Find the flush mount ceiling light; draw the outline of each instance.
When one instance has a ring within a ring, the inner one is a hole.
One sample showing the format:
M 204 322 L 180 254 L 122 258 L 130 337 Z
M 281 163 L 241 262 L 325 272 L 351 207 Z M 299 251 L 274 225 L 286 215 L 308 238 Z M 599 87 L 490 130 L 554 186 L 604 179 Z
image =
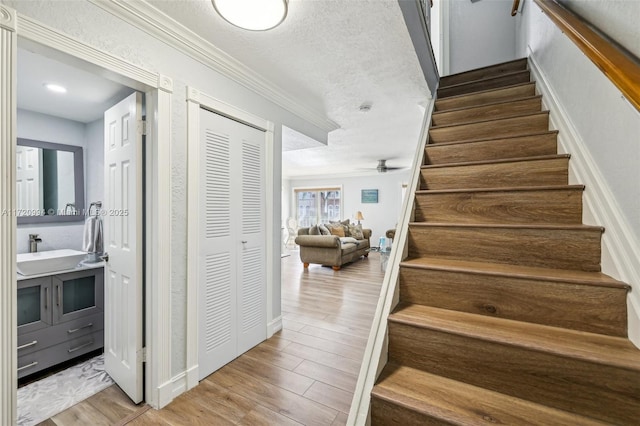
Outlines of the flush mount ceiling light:
M 42 85 L 50 91 L 54 92 L 55 93 L 66 93 L 67 89 L 64 87 L 60 85 L 51 83 L 46 83 Z
M 287 0 L 212 0 L 213 5 L 217 12 L 227 21 L 233 25 L 244 29 L 256 31 L 262 31 L 271 29 L 279 25 L 285 18 L 287 14 Z

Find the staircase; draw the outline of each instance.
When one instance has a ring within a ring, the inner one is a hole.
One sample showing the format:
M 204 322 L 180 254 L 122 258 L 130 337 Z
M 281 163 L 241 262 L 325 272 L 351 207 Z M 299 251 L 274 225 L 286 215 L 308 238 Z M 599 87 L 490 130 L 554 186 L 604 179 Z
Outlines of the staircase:
M 408 258 L 399 267 L 399 303 L 388 319 L 388 361 L 371 394 L 371 424 L 393 425 L 494 424 L 586 425 L 595 424 L 638 424 L 640 420 L 640 352 L 627 339 L 626 285 L 600 273 L 602 227 L 582 225 L 582 185 L 568 185 L 568 155 L 557 155 L 556 131 L 549 131 L 548 111 L 541 111 L 541 98 L 530 80 L 526 58 L 442 78 L 421 170 L 421 185 L 414 202 L 415 221 L 409 224 Z

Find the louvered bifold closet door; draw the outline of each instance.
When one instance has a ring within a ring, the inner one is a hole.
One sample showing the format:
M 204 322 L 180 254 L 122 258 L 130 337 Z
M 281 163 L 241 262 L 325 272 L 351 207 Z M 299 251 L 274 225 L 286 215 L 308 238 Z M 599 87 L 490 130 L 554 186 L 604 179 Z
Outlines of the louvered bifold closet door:
M 200 114 L 201 125 L 199 221 L 200 236 L 199 257 L 199 374 L 202 379 L 266 338 L 266 288 L 265 259 L 264 132 L 203 109 Z
M 264 142 L 264 134 L 246 126 L 246 134 L 242 144 L 242 192 L 241 238 L 242 244 L 238 269 L 238 275 L 240 279 L 240 285 L 238 289 L 239 313 L 239 328 L 238 345 L 239 353 L 243 353 L 266 338 L 266 291 L 265 280 L 266 276 L 265 251 L 265 230 L 264 197 L 265 191 L 263 174 Z
M 199 278 L 199 372 L 202 379 L 236 357 L 237 340 L 235 333 L 237 326 L 237 312 L 235 276 L 236 250 L 232 235 L 232 217 L 233 199 L 231 174 L 232 170 L 232 129 L 225 118 L 205 110 L 201 110 L 200 188 L 199 207 L 200 217 Z

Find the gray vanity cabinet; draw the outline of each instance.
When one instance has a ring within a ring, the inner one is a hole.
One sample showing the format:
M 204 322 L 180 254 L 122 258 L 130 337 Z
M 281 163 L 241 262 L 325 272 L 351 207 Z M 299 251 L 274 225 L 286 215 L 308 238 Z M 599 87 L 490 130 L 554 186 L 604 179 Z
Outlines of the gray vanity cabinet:
M 104 268 L 95 268 L 74 272 L 18 281 L 18 378 L 22 377 L 36 372 L 102 347 L 104 343 L 103 331 L 104 319 Z

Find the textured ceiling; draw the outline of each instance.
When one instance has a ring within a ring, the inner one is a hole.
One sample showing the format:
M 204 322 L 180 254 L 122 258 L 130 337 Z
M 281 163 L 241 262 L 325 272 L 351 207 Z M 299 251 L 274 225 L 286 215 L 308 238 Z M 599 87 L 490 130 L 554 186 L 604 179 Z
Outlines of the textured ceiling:
M 378 159 L 389 159 L 388 166 L 410 166 L 419 134 L 423 113 L 429 94 L 398 5 L 396 0 L 361 1 L 357 0 L 290 0 L 288 17 L 278 28 L 264 32 L 245 31 L 231 25 L 218 16 L 209 0 L 149 0 L 151 4 L 282 88 L 307 102 L 311 106 L 324 108 L 329 118 L 340 125 L 340 129 L 330 132 L 327 146 L 305 141 L 290 131 L 283 131 L 283 145 L 288 151 L 283 152 L 283 177 L 352 173 L 367 168 L 374 172 Z M 373 104 L 369 112 L 362 112 L 358 109 L 363 102 Z M 299 140 L 287 140 L 295 136 Z
M 339 124 L 341 128 L 331 132 L 327 146 L 289 128 L 283 128 L 283 177 L 319 175 L 356 174 L 376 173 L 377 159 L 388 159 L 387 165 L 391 167 L 410 167 L 419 134 L 423 111 L 429 95 L 398 5 L 396 0 L 361 1 L 353 0 L 328 1 L 322 0 L 290 1 L 287 19 L 277 28 L 264 32 L 244 31 L 229 24 L 216 14 L 209 0 L 150 0 L 151 4 L 298 98 L 317 108 L 323 108 L 329 118 Z M 115 83 L 24 50 L 20 48 L 18 60 L 18 107 L 83 122 L 89 122 L 101 117 L 104 110 L 131 91 Z M 47 92 L 41 84 L 55 80 L 67 86 L 70 92 L 62 96 Z M 373 105 L 368 113 L 358 109 L 364 102 Z

